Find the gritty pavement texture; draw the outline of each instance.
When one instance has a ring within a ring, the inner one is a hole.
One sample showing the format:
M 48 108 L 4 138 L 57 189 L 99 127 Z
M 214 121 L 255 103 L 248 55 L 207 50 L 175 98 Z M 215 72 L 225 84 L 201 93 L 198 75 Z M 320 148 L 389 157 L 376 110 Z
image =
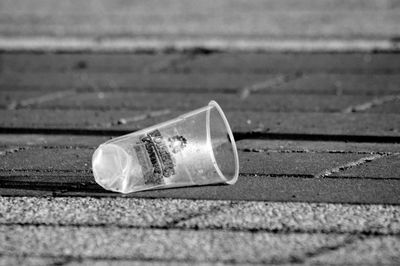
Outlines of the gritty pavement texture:
M 172 228 L 212 230 L 220 229 L 237 231 L 270 232 L 324 233 L 386 235 L 400 234 L 400 206 L 386 205 L 353 205 L 347 204 L 264 202 L 190 200 L 182 199 L 143 199 L 121 198 L 89 198 L 79 197 L 75 198 L 63 197 L 54 198 L 18 197 L 2 197 L 0 201 L 1 212 L 0 225 L 7 225 L 18 224 L 22 225 L 83 226 L 115 226 L 123 228 Z
M 176 260 L 236 262 L 240 263 L 287 262 L 295 260 L 301 261 L 307 253 L 315 252 L 322 247 L 334 247 L 342 245 L 354 237 L 344 235 L 328 234 L 288 234 L 279 235 L 271 233 L 232 232 L 226 231 L 181 230 L 171 229 L 167 230 L 153 229 L 133 229 L 117 228 L 112 226 L 106 227 L 60 227 L 38 226 L 25 226 L 14 225 L 10 226 L 0 226 L 3 238 L 0 245 L 0 250 L 3 254 L 18 253 L 28 255 L 34 255 L 39 254 L 55 256 L 70 256 L 88 258 L 113 258 L 126 259 L 130 258 Z
M 42 198 L 21 197 L 9 198 L 5 197 L 1 199 L 1 207 L 4 214 L 1 218 L 0 223 L 4 225 L 17 223 L 26 224 L 61 225 L 91 226 L 114 225 L 120 227 L 146 227 L 151 228 L 155 227 L 162 228 L 174 227 L 181 220 L 196 216 L 205 215 L 212 211 L 217 211 L 224 207 L 228 207 L 231 203 L 220 201 L 199 201 L 172 199 L 151 199 L 147 200 L 143 199 L 113 198 Z M 19 217 L 13 215 L 24 215 Z

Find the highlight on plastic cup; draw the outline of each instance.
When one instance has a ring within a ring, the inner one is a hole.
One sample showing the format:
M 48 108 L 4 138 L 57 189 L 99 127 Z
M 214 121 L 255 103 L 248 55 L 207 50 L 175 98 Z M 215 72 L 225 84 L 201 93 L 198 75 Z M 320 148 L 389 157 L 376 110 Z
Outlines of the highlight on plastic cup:
M 110 140 L 100 145 L 93 154 L 92 161 L 93 172 L 96 182 L 107 190 L 124 193 L 153 189 L 222 183 L 233 184 L 237 181 L 239 170 L 239 163 L 237 150 L 233 135 L 227 120 L 221 108 L 215 101 L 211 101 L 208 105 L 180 116 L 176 118 L 133 133 Z

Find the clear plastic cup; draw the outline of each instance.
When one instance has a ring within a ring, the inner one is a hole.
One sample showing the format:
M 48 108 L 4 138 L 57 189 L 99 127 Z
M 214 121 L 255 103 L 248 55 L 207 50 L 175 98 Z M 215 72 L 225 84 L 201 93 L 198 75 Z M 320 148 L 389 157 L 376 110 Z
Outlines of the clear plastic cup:
M 221 108 L 215 101 L 211 101 L 208 105 L 180 116 L 176 118 L 133 133 L 110 140 L 100 145 L 93 154 L 92 160 L 93 172 L 96 182 L 107 190 L 124 193 L 153 189 L 199 185 L 222 183 L 233 184 L 237 181 L 239 169 L 238 153 L 232 132 L 225 116 Z

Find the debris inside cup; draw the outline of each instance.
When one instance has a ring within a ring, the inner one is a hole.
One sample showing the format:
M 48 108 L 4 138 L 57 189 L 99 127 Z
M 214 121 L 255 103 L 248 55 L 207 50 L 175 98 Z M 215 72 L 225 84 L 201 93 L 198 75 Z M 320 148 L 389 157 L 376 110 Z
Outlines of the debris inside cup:
M 118 192 L 127 193 L 144 190 L 158 188 L 189 186 L 219 183 L 227 183 L 232 184 L 236 182 L 238 174 L 238 159 L 236 147 L 231 131 L 224 115 L 218 104 L 212 101 L 208 106 L 193 111 L 152 127 L 107 141 L 99 146 L 94 153 L 92 158 L 93 172 L 96 182 L 106 189 Z

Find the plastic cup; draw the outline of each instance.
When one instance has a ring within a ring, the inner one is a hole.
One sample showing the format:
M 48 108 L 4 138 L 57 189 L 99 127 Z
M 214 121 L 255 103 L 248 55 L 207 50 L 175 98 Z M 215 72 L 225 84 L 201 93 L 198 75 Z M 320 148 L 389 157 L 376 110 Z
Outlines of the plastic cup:
M 93 154 L 92 160 L 93 172 L 96 182 L 104 188 L 115 192 L 128 193 L 145 190 L 221 183 L 233 184 L 238 180 L 239 164 L 237 150 L 233 135 L 227 120 L 221 108 L 215 101 L 211 101 L 208 105 L 180 116 L 176 118 L 133 133 L 110 140 L 100 145 Z

